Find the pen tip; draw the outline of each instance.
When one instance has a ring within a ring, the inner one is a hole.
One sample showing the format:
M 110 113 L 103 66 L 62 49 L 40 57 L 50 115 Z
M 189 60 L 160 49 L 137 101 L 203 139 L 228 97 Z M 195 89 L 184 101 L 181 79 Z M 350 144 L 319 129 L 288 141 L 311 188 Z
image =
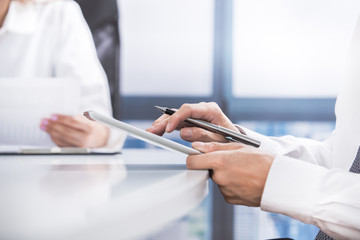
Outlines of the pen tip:
M 155 105 L 154 106 L 155 108 L 164 113 L 168 110 L 167 109 L 166 107 L 162 107 Z

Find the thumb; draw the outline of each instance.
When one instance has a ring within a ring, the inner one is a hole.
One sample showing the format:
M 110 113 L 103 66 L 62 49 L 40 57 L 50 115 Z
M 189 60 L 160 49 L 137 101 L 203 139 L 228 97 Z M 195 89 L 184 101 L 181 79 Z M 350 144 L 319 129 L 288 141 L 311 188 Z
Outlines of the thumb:
M 202 142 L 193 142 L 192 145 L 193 148 L 200 151 L 204 153 L 215 152 L 213 151 L 232 150 L 239 149 L 244 147 L 245 145 L 241 143 L 222 143 L 212 142 L 208 143 Z

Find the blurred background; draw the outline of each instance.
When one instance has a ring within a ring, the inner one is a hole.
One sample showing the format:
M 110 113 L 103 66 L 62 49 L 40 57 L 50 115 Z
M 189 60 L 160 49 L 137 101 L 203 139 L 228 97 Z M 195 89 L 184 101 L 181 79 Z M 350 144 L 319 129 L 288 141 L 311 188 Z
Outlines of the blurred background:
M 115 117 L 145 129 L 161 114 L 152 107 L 157 105 L 177 108 L 182 104 L 209 101 L 217 102 L 232 121 L 266 135 L 279 136 L 288 134 L 322 140 L 329 136 L 334 127 L 334 105 L 344 71 L 347 53 L 353 30 L 360 12 L 360 0 L 306 0 L 300 1 L 272 0 L 122 0 L 92 1 L 84 0 L 79 2 L 93 33 L 99 56 L 108 75 L 111 87 L 114 112 Z M 216 186 L 212 185 L 210 194 L 204 203 L 190 214 L 149 239 L 185 239 L 267 239 L 279 237 L 288 237 L 296 239 L 312 239 L 318 231 L 316 227 L 304 224 L 281 215 L 262 212 L 257 208 L 252 208 L 228 205 L 219 193 Z M 152 148 L 147 143 L 128 137 L 124 148 Z M 180 139 L 176 132 L 165 137 L 187 144 Z

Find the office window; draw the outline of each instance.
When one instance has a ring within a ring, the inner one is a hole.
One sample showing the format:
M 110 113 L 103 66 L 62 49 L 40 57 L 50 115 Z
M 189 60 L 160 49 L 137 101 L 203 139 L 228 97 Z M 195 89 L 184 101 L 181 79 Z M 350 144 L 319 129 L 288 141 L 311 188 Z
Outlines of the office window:
M 277 0 L 273 1 L 259 0 L 250 1 L 244 0 L 233 0 L 233 64 L 232 93 L 234 97 L 319 98 L 335 97 L 338 92 L 338 87 L 342 77 L 344 65 L 353 30 L 360 11 L 360 2 L 356 0 L 341 1 L 337 0 L 311 0 L 297 1 Z
M 121 70 L 123 103 L 124 107 L 123 118 L 145 129 L 160 114 L 152 109 L 153 104 L 162 104 L 177 107 L 186 102 L 217 101 L 233 122 L 238 122 L 267 135 L 280 135 L 289 134 L 318 139 L 325 139 L 334 127 L 334 104 L 343 72 L 347 51 L 360 10 L 360 2 L 356 0 L 336 0 L 296 1 L 278 0 L 270 1 L 262 0 L 200 1 L 182 0 L 161 1 L 157 0 L 120 0 L 121 18 L 122 58 Z M 298 239 L 307 239 L 317 232 L 317 228 L 271 214 L 259 214 L 259 210 L 245 207 L 235 207 L 234 218 L 223 213 L 227 209 L 220 196 L 220 205 L 213 206 L 214 211 L 212 219 L 222 219 L 223 223 L 229 223 L 233 230 L 228 239 L 260 239 L 276 237 L 294 237 Z M 217 228 L 213 226 L 211 231 L 213 240 L 218 236 L 227 236 L 229 227 Z M 152 147 L 129 137 L 126 147 Z M 176 133 L 165 136 L 185 144 Z M 135 107 L 141 114 L 131 113 Z M 268 229 L 258 229 L 263 226 Z
M 120 22 L 122 56 L 121 57 L 121 91 L 124 96 L 208 96 L 212 95 L 213 33 L 214 10 L 213 1 L 203 0 L 174 0 L 170 1 L 152 0 L 120 0 L 119 4 L 121 9 Z

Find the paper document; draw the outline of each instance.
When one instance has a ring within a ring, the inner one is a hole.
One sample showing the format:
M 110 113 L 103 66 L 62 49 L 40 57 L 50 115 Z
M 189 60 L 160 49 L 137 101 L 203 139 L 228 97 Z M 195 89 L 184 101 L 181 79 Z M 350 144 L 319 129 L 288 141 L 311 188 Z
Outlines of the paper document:
M 41 146 L 55 146 L 46 132 L 40 129 L 41 118 L 50 118 L 53 113 L 72 115 L 78 115 L 80 108 L 80 82 L 76 79 L 67 79 L 51 78 L 43 79 L 21 78 L 7 78 L 5 79 L 0 79 L 0 145 L 11 145 L 20 146 L 24 145 Z

